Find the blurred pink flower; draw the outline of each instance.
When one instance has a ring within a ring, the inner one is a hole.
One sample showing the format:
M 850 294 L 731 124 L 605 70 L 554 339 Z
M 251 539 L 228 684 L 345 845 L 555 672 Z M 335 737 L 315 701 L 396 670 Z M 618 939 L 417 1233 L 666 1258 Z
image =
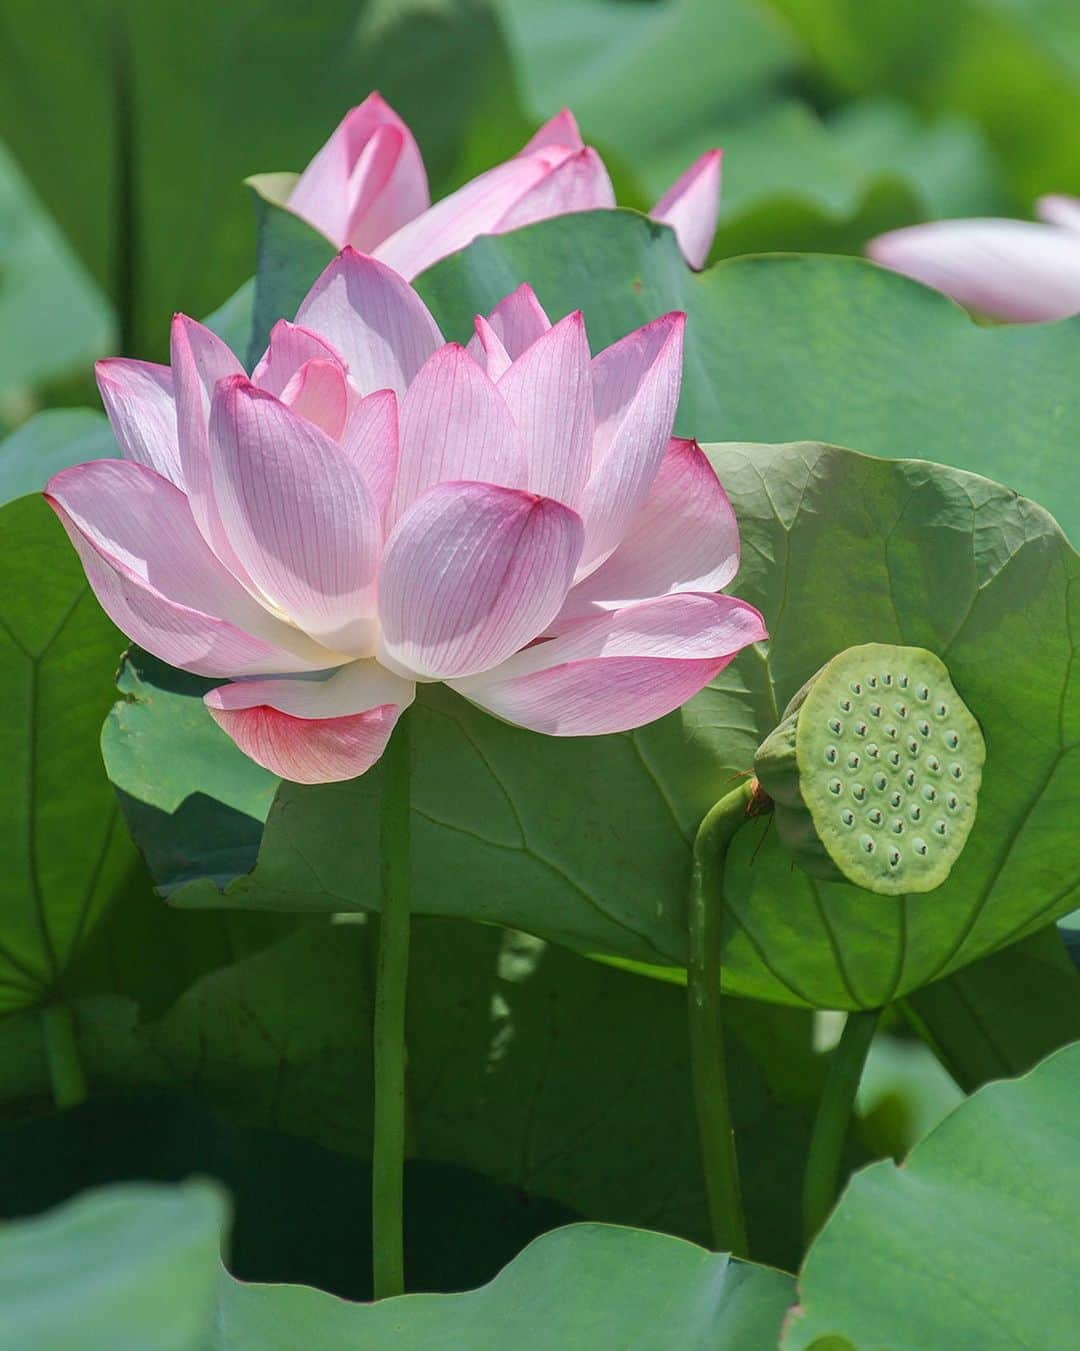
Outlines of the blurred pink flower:
M 1013 322 L 1037 322 L 1061 319 L 1080 312 L 1080 199 L 1060 195 L 1043 197 L 1035 203 L 1040 222 L 992 218 L 937 221 L 889 232 L 871 241 L 867 248 L 868 256 L 883 265 L 941 291 L 963 305 L 986 316 Z
M 697 443 L 671 437 L 681 380 L 684 315 L 666 314 L 592 357 L 580 311 L 552 325 L 529 287 L 520 287 L 477 324 L 469 349 L 446 343 L 419 296 L 389 267 L 346 248 L 318 279 L 292 323 L 280 321 L 250 380 L 228 348 L 207 329 L 182 315 L 173 319 L 171 367 L 115 358 L 97 365 L 103 401 L 125 458 L 84 463 L 56 474 L 45 489 L 104 608 L 123 631 L 158 658 L 198 674 L 232 678 L 205 697 L 213 717 L 251 758 L 286 778 L 312 783 L 354 777 L 374 764 L 419 682 L 442 681 L 502 719 L 552 735 L 593 735 L 629 729 L 669 713 L 702 688 L 744 646 L 767 636 L 757 610 L 719 592 L 738 570 L 738 530 L 728 499 Z
M 409 280 L 441 258 L 461 249 L 480 234 L 497 234 L 553 216 L 616 205 L 612 185 L 599 154 L 583 143 L 573 114 L 566 108 L 542 127 L 516 157 L 484 173 L 432 207 L 422 157 L 409 128 L 376 92 L 346 116 L 300 177 L 286 207 L 323 233 L 339 248 L 349 245 L 384 261 Z M 721 151 L 713 149 L 700 157 L 651 209 L 652 218 L 672 225 L 683 253 L 691 267 L 703 268 L 715 233 L 719 208 Z

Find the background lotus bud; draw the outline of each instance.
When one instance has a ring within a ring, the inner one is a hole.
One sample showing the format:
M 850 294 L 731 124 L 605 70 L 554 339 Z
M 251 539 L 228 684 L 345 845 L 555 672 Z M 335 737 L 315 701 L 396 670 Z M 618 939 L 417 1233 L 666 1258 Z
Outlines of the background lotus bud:
M 1040 222 L 991 218 L 935 221 L 886 233 L 871 241 L 866 251 L 874 261 L 941 291 L 964 306 L 989 317 L 1016 322 L 1054 321 L 1080 312 L 1080 199 L 1060 195 L 1043 197 L 1035 205 Z
M 980 728 L 952 684 L 945 664 L 925 649 L 871 643 L 845 650 L 820 669 L 792 698 L 778 727 L 761 743 L 753 767 L 763 789 L 774 801 L 777 832 L 801 868 L 824 880 L 846 881 L 884 895 L 928 891 L 943 883 L 961 852 L 975 819 L 985 749 Z
M 552 216 L 616 206 L 614 191 L 600 154 L 583 143 L 574 115 L 566 108 L 544 124 L 515 157 L 481 174 L 439 202 L 430 206 L 426 175 L 418 147 L 407 126 L 376 92 L 348 113 L 300 177 L 283 205 L 327 236 L 338 248 L 349 245 L 379 258 L 409 280 L 440 259 L 463 248 L 480 234 L 499 234 Z M 712 150 L 701 156 L 658 201 L 650 213 L 654 219 L 671 225 L 684 256 L 693 268 L 704 266 L 717 227 L 720 186 L 720 151 Z

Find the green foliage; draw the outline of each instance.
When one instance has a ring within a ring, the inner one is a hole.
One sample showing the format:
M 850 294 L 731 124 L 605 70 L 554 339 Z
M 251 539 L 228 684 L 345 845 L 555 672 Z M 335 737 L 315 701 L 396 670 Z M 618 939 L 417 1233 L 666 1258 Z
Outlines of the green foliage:
M 994 1351 L 1020 1346 L 1051 1347 L 1070 1345 L 1080 1310 L 1076 1284 L 1070 1277 L 1080 1257 L 1075 1218 L 1079 1198 L 1075 1151 L 1080 1115 L 1075 1088 L 1080 1065 L 1080 1045 L 1073 1045 L 1048 1058 L 1022 1079 L 988 1085 L 963 1104 L 912 1151 L 902 1167 L 878 1162 L 855 1176 L 808 1255 L 799 1278 L 798 1307 L 787 1321 L 783 1351 L 821 1351 L 820 1338 L 844 1338 L 861 1348 L 887 1345 L 891 1351 L 949 1351 L 968 1346 Z
M 35 1220 L 8 1226 L 0 1235 L 0 1286 L 5 1296 L 4 1351 L 34 1346 L 36 1351 L 110 1351 L 125 1345 L 144 1351 L 298 1351 L 301 1346 L 331 1351 L 404 1342 L 413 1349 L 459 1346 L 550 1351 L 627 1344 L 757 1351 L 774 1342 L 790 1298 L 790 1278 L 660 1234 L 602 1225 L 574 1225 L 538 1238 L 488 1285 L 462 1295 L 413 1295 L 366 1306 L 353 1305 L 301 1285 L 243 1285 L 222 1269 L 217 1252 L 225 1230 L 225 1208 L 217 1189 L 199 1181 L 174 1188 L 129 1185 L 99 1190 Z

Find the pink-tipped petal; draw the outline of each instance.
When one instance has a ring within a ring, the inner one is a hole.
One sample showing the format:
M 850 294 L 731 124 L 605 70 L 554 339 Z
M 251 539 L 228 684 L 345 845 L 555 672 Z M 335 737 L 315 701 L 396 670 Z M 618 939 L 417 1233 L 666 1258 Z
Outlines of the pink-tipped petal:
M 271 395 L 240 377 L 219 384 L 211 409 L 210 435 L 215 494 L 225 529 L 253 584 L 271 605 L 307 633 L 340 652 L 368 655 L 374 638 L 375 582 L 382 534 L 378 508 L 360 473 L 334 442 Z
M 402 709 L 388 703 L 358 714 L 320 720 L 300 719 L 262 704 L 248 709 L 209 709 L 214 720 L 248 758 L 279 777 L 305 785 L 349 780 L 366 772 L 380 759 Z
M 95 373 L 103 404 L 123 456 L 151 468 L 183 489 L 183 477 L 178 447 L 176 412 L 172 372 L 168 366 L 123 358 L 111 358 L 96 362 Z
M 1063 194 L 1051 194 L 1040 197 L 1035 204 L 1036 215 L 1044 222 L 1075 231 L 1080 231 L 1080 198 Z
M 552 147 L 569 149 L 575 151 L 581 150 L 584 146 L 576 119 L 570 109 L 566 107 L 546 122 L 527 143 L 518 154 L 524 156 Z
M 680 249 L 691 267 L 697 269 L 704 268 L 715 235 L 719 212 L 722 151 L 715 149 L 702 155 L 686 170 L 657 202 L 649 214 L 655 220 L 668 224 L 674 229 Z
M 524 445 L 512 415 L 496 386 L 459 344 L 448 344 L 435 353 L 416 377 L 401 404 L 398 473 L 391 501 L 390 520 L 396 520 L 426 489 L 441 482 L 468 480 L 526 489 L 529 475 Z
M 365 772 L 380 757 L 399 715 L 413 702 L 415 687 L 369 660 L 347 664 L 322 679 L 271 679 L 244 681 L 211 690 L 204 699 L 215 720 L 250 758 L 279 776 L 300 783 L 332 782 L 352 778 Z
M 501 233 L 556 216 L 596 209 L 610 209 L 616 205 L 614 190 L 602 159 L 593 148 L 585 147 L 566 158 L 528 190 L 510 207 L 493 228 L 494 232 Z
M 531 156 L 514 158 L 480 175 L 400 229 L 374 251 L 374 255 L 409 281 L 440 259 L 465 247 L 479 235 L 498 232 L 501 222 L 519 200 L 552 172 L 552 157 L 558 158 L 557 152 L 547 150 Z
M 530 285 L 524 282 L 499 302 L 486 318 L 491 329 L 501 342 L 512 361 L 517 361 L 534 342 L 553 326 Z
M 427 208 L 430 201 L 426 174 L 420 151 L 408 126 L 378 94 L 374 93 L 350 111 L 304 171 L 290 195 L 288 207 L 328 237 L 339 248 L 347 244 L 364 251 L 371 251 L 378 243 Z
M 680 392 L 685 315 L 675 311 L 646 325 L 601 352 L 592 363 L 594 407 L 596 422 L 591 475 L 584 494 L 582 513 L 586 524 L 586 543 L 582 559 L 583 572 L 597 566 L 615 549 L 643 505 L 665 455 L 672 432 Z
M 183 493 L 166 479 L 135 462 L 99 460 L 61 471 L 50 480 L 45 493 L 81 556 L 89 581 L 104 609 L 127 636 L 169 664 L 209 676 L 317 669 L 333 660 L 328 653 L 265 611 L 218 561 L 199 532 Z
M 609 734 L 641 726 L 674 710 L 703 688 L 742 648 L 767 636 L 760 614 L 745 602 L 724 596 L 682 593 L 634 605 L 582 623 L 563 635 L 521 651 L 497 669 L 469 679 L 449 682 L 466 698 L 507 721 L 550 735 L 573 736 Z
M 271 330 L 268 348 L 251 374 L 252 383 L 280 397 L 299 369 L 308 361 L 317 360 L 335 362 L 343 368 L 345 364 L 341 355 L 325 338 L 308 328 L 280 319 Z
M 398 408 L 396 396 L 389 389 L 373 393 L 352 403 L 339 442 L 341 450 L 361 474 L 376 503 L 381 518 L 385 516 L 396 479 L 398 456 Z
M 491 325 L 483 316 L 476 316 L 474 320 L 474 335 L 470 340 L 466 349 L 469 354 L 486 373 L 491 380 L 498 381 L 511 365 L 511 358 L 500 338 Z
M 346 377 L 340 363 L 324 360 L 311 360 L 302 365 L 286 386 L 280 397 L 282 403 L 317 426 L 333 441 L 339 440 L 345 427 L 350 401 Z
M 224 532 L 214 499 L 211 481 L 208 430 L 210 404 L 217 382 L 244 373 L 243 368 L 226 344 L 207 328 L 184 315 L 178 314 L 173 317 L 170 336 L 170 351 L 176 403 L 178 443 L 185 490 L 196 522 L 206 541 L 221 560 L 237 577 L 244 579 L 244 571 Z
M 999 319 L 1016 322 L 1037 322 L 1061 319 L 1080 311 L 1080 240 L 1074 230 L 1031 222 L 991 218 L 937 221 L 890 232 L 871 241 L 866 250 L 874 261 L 945 293 L 966 307 Z
M 297 322 L 310 327 L 329 340 L 346 361 L 351 381 L 362 394 L 390 388 L 401 398 L 418 371 L 443 341 L 438 328 L 419 295 L 392 269 L 347 247 L 326 268 L 299 307 Z
M 558 502 L 516 490 L 481 483 L 443 483 L 429 490 L 401 517 L 388 542 L 381 571 L 379 603 L 384 649 L 381 658 L 395 669 L 429 679 L 468 675 L 494 666 L 544 631 L 561 606 L 573 576 L 582 541 L 582 525 L 576 514 Z
M 522 435 L 528 460 L 528 487 L 532 492 L 557 499 L 575 508 L 579 505 L 590 468 L 594 424 L 592 400 L 591 359 L 583 316 L 576 310 L 537 339 L 504 375 L 497 385 Z
M 707 457 L 695 441 L 673 437 L 646 500 L 614 553 L 594 572 L 572 589 L 554 627 L 557 631 L 582 618 L 643 600 L 679 592 L 716 592 L 731 583 L 739 566 L 739 533 L 733 508 Z

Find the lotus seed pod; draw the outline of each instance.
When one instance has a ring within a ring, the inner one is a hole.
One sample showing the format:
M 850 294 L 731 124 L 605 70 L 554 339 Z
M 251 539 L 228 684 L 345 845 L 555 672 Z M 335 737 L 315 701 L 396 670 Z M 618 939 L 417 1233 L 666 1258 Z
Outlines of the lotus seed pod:
M 775 805 L 775 823 L 781 839 L 805 872 L 829 880 L 846 881 L 884 895 L 929 891 L 943 883 L 963 848 L 976 815 L 985 747 L 979 725 L 957 693 L 941 660 L 925 649 L 876 644 L 848 648 L 822 667 L 791 700 L 780 724 L 761 745 L 755 758 L 755 774 Z

